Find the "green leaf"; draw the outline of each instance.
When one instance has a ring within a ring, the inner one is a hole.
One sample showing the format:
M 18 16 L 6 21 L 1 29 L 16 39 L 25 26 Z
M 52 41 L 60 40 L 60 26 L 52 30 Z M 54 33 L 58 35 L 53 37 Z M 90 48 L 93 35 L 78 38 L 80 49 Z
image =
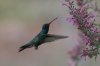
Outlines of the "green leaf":
M 93 25 L 100 27 L 100 24 L 93 23 L 95 24 Z

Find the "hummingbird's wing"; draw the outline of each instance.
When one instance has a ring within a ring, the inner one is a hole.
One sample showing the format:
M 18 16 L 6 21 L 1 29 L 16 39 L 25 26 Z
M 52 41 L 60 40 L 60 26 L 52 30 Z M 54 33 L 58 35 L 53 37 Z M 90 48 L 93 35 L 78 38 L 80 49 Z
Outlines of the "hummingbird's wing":
M 49 42 L 50 42 L 61 39 L 68 38 L 68 36 L 56 35 L 51 34 L 47 34 L 47 37 L 45 38 L 44 43 Z

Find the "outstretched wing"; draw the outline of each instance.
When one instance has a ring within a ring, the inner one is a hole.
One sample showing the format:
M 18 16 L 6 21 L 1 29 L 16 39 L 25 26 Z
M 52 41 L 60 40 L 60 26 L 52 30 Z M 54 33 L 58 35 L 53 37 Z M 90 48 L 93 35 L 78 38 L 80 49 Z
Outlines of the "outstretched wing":
M 61 39 L 68 38 L 68 36 L 59 35 L 47 34 L 47 36 L 44 41 L 43 43 L 50 42 Z

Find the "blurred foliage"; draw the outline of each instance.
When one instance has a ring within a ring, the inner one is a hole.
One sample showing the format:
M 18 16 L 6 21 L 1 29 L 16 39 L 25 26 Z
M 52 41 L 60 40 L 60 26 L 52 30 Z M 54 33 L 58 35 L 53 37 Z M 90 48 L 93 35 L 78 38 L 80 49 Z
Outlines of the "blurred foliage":
M 100 27 L 100 24 L 98 24 L 94 23 L 95 26 Z

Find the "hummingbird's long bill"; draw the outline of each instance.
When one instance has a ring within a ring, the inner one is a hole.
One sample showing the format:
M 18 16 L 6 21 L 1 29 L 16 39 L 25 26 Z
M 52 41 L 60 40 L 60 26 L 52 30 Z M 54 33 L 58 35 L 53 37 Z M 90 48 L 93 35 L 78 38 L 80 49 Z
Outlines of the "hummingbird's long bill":
M 50 22 L 48 23 L 50 24 L 59 18 L 57 17 Z

